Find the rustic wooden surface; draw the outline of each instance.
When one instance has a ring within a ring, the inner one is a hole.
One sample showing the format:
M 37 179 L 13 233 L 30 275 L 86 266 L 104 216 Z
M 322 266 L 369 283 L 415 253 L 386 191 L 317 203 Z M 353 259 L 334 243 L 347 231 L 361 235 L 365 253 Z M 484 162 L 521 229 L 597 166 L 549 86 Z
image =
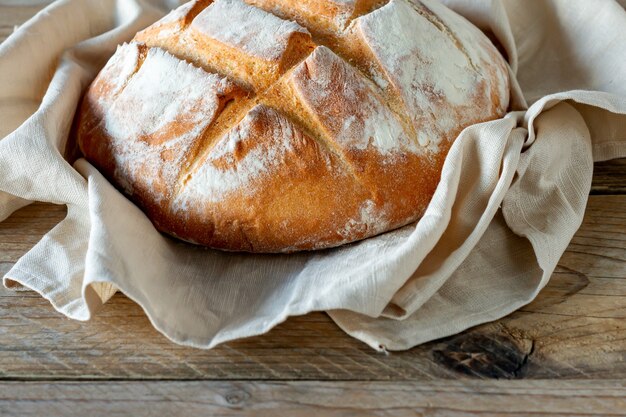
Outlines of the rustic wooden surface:
M 248 416 L 253 417 L 272 416 L 314 417 L 377 416 L 408 416 L 451 417 L 488 415 L 493 416 L 600 416 L 617 415 L 626 408 L 624 381 L 563 382 L 557 385 L 543 381 L 501 383 L 497 382 L 456 381 L 452 382 L 372 382 L 357 384 L 350 382 L 336 382 L 331 384 L 313 381 L 287 382 L 241 382 L 179 381 L 157 382 L 135 381 L 114 384 L 90 381 L 81 383 L 67 382 L 54 384 L 44 383 L 6 383 L 0 396 L 10 400 L 0 402 L 0 415 L 7 415 L 18 409 L 22 412 L 21 416 L 152 416 Z
M 406 415 L 626 415 L 626 194 L 626 159 L 598 164 L 585 220 L 548 285 L 536 301 L 504 319 L 400 353 L 380 354 L 344 334 L 322 313 L 292 318 L 266 335 L 223 345 L 207 352 L 174 345 L 153 329 L 140 308 L 123 295 L 116 295 L 90 323 L 70 321 L 54 311 L 48 302 L 33 292 L 0 289 L 0 416 L 192 415 L 299 415 L 359 416 Z M 65 208 L 36 203 L 21 210 L 0 225 L 0 273 L 4 272 L 64 216 Z M 0 6 L 0 41 L 41 7 Z

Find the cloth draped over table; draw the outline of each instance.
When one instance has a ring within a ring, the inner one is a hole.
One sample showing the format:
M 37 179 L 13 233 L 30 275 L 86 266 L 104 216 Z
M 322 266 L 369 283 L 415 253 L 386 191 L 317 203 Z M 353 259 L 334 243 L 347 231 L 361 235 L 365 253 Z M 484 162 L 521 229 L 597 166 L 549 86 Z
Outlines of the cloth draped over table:
M 180 243 L 158 233 L 147 218 L 82 158 L 71 166 L 63 156 L 80 96 L 118 46 L 178 4 L 164 0 L 57 0 L 18 29 L 0 48 L 0 176 L 0 220 L 34 200 L 67 205 L 67 217 L 16 263 L 3 280 L 8 287 L 18 283 L 41 294 L 59 311 L 74 320 L 88 320 L 118 289 L 140 304 L 157 329 L 177 343 L 207 348 L 226 341 L 263 333 L 290 316 L 325 310 L 344 331 L 377 349 L 402 350 L 506 315 L 533 300 L 547 282 L 582 220 L 591 184 L 594 162 L 626 156 L 626 0 L 539 0 L 444 0 L 445 4 L 460 13 L 499 42 L 509 62 L 513 79 L 511 112 L 502 119 L 469 127 L 460 134 L 445 161 L 441 182 L 422 220 L 402 229 L 333 250 L 287 255 L 228 254 Z

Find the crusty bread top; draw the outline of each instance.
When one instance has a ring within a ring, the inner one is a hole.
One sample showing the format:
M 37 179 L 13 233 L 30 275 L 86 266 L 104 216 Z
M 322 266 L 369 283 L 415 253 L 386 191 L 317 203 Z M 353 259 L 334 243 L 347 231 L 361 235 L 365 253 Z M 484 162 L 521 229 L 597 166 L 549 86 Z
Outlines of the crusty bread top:
M 120 47 L 86 93 L 79 115 L 79 142 L 85 156 L 132 198 L 161 230 L 188 241 L 222 249 L 261 252 L 281 252 L 337 246 L 396 228 L 419 218 L 436 188 L 444 158 L 452 141 L 467 125 L 502 117 L 508 105 L 507 67 L 495 48 L 480 31 L 436 1 L 377 0 L 195 0 L 182 6 Z

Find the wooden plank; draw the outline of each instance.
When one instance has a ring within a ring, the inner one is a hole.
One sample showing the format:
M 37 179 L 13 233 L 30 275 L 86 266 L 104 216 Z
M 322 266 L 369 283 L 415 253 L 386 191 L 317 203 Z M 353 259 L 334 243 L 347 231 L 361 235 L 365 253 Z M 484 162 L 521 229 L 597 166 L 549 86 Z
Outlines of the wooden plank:
M 626 415 L 626 389 L 623 381 L 596 381 L 560 382 L 557 387 L 552 381 L 473 382 L 465 381 L 356 383 L 352 382 L 225 382 L 206 381 L 186 382 L 158 382 L 135 381 L 131 382 L 32 383 L 0 383 L 0 414 L 4 416 L 90 417 L 101 416 L 207 415 L 256 417 L 289 415 L 294 417 L 315 416 L 341 417 L 346 416 L 524 416 L 611 416 Z
M 419 380 L 467 376 L 481 378 L 626 378 L 626 217 L 626 196 L 591 196 L 584 223 L 563 258 L 549 285 L 533 303 L 503 320 L 481 326 L 453 337 L 424 345 L 408 351 L 383 355 L 345 335 L 322 313 L 292 318 L 266 335 L 226 344 L 208 352 L 174 345 L 154 330 L 139 307 L 123 295 L 116 295 L 91 322 L 82 323 L 69 320 L 54 311 L 47 302 L 32 292 L 0 291 L 0 379 L 176 379 L 351 380 Z M 21 210 L 0 225 L 1 259 L 6 269 L 44 233 L 65 216 L 64 208 L 36 203 Z
M 592 194 L 600 195 L 601 194 L 607 195 L 614 194 L 626 194 L 626 158 L 624 158 L 594 164 L 594 176 L 592 184 Z

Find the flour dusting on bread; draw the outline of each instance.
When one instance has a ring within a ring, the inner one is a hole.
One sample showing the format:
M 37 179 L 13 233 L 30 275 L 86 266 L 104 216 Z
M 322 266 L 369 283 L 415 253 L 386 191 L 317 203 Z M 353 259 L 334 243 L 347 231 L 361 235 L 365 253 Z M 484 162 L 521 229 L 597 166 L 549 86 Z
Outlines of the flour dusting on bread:
M 327 48 L 322 46 L 317 48 L 291 75 L 296 90 L 310 112 L 309 117 L 318 121 L 333 142 L 343 149 L 361 150 L 370 149 L 384 155 L 394 152 L 420 152 L 418 148 L 404 130 L 400 123 L 373 87 L 371 81 L 367 80 L 355 69 Z
M 284 20 L 254 7 L 248 5 L 241 0 L 216 0 L 195 18 L 192 25 L 195 29 L 231 47 L 239 48 L 249 54 L 270 61 L 279 60 L 284 54 L 291 36 L 297 32 L 308 34 L 307 30 L 293 21 Z
M 477 72 L 470 57 L 460 50 L 447 33 L 441 30 L 404 0 L 392 0 L 387 5 L 360 19 L 355 23 L 366 38 L 373 52 L 386 70 L 387 76 L 401 96 L 409 111 L 416 129 L 425 133 L 431 146 L 437 144 L 460 126 L 479 118 L 488 118 L 492 110 L 489 105 L 484 108 L 476 104 L 476 91 L 485 80 L 485 74 Z M 479 63 L 483 57 L 474 52 L 474 57 Z M 468 43 L 472 42 L 474 36 L 465 39 Z
M 222 98 L 233 88 L 232 83 L 214 74 L 209 74 L 183 61 L 179 60 L 162 50 L 154 48 L 149 50 L 141 67 L 118 94 L 112 104 L 106 108 L 103 119 L 104 129 L 114 147 L 117 168 L 116 177 L 129 179 L 124 184 L 140 183 L 153 192 L 156 198 L 161 199 L 167 195 L 161 189 L 176 181 L 185 154 L 191 145 L 212 122 L 218 113 Z M 125 52 L 118 57 L 129 62 L 117 66 L 129 69 L 136 58 L 134 54 Z M 159 185 L 159 181 L 167 183 Z
M 219 98 L 228 87 L 229 82 L 214 74 L 209 74 L 158 49 L 151 49 L 139 71 L 128 83 L 123 93 L 125 97 L 112 106 L 110 116 L 105 119 L 107 132 L 114 138 L 140 138 L 151 143 L 160 143 L 185 136 L 197 137 L 213 118 L 219 105 Z
M 358 216 L 354 218 L 350 218 L 342 228 L 338 230 L 338 234 L 347 241 L 350 241 L 355 234 L 377 234 L 382 232 L 389 226 L 389 222 L 384 212 L 378 209 L 372 200 L 365 200 L 359 209 Z
M 422 215 L 437 186 L 445 156 L 454 139 L 466 126 L 503 117 L 509 104 L 507 64 L 487 37 L 465 20 L 434 0 L 195 0 L 177 9 L 159 22 L 137 34 L 135 41 L 121 46 L 86 93 L 79 115 L 78 141 L 86 157 L 145 211 L 159 229 L 185 240 L 220 249 L 259 252 L 283 252 L 327 248 L 362 239 L 415 222 Z
M 140 64 L 140 58 L 141 52 L 137 43 L 119 45 L 117 51 L 105 66 L 101 72 L 100 76 L 94 83 L 93 88 L 101 93 L 99 99 L 103 102 L 111 102 L 121 91 L 130 78 L 137 70 Z
M 295 129 L 289 120 L 275 111 L 264 106 L 257 106 L 249 112 L 245 118 L 223 138 L 218 141 L 208 158 L 186 184 L 184 190 L 178 197 L 175 203 L 177 210 L 185 210 L 189 205 L 199 201 L 216 202 L 221 201 L 230 193 L 236 192 L 243 193 L 253 193 L 255 188 L 253 183 L 259 180 L 271 170 L 279 168 L 283 164 L 290 162 L 286 159 L 287 154 L 293 151 L 292 145 L 303 140 L 302 133 Z M 255 140 L 260 136 L 272 137 L 271 146 Z

